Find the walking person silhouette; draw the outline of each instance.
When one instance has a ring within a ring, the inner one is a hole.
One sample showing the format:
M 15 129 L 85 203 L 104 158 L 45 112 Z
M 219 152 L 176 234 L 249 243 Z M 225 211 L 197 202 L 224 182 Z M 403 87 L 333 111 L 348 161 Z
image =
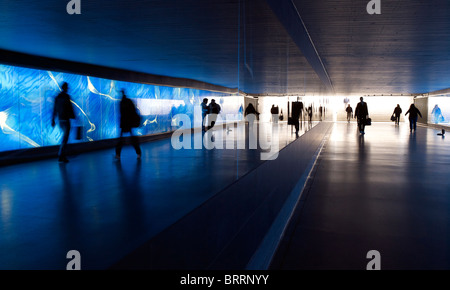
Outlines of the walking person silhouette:
M 62 163 L 68 163 L 67 154 L 66 149 L 70 133 L 71 127 L 71 119 L 75 119 L 75 115 L 71 101 L 71 99 L 68 93 L 68 83 L 64 82 L 61 87 L 61 92 L 56 96 L 53 110 L 52 119 L 52 127 L 56 126 L 55 119 L 57 117 L 59 122 L 59 126 L 63 131 L 63 138 L 61 142 L 58 154 L 58 161 Z
M 368 117 L 369 116 L 367 103 L 363 101 L 363 97 L 361 97 L 359 102 L 356 107 L 354 117 L 357 118 L 357 121 L 360 134 L 363 135 L 365 134 L 365 128 Z
M 405 116 L 409 114 L 410 130 L 411 133 L 416 131 L 418 117 L 419 115 L 422 119 L 422 115 L 421 113 L 414 104 L 411 104 L 410 108 L 409 109 L 405 114 Z
M 137 111 L 136 107 L 132 100 L 127 97 L 124 90 L 121 90 L 122 98 L 120 102 L 120 128 L 121 130 L 119 140 L 116 146 L 116 154 L 115 156 L 116 160 L 120 160 L 121 154 L 122 149 L 124 144 L 124 139 L 123 135 L 126 133 L 129 133 L 131 137 L 131 142 L 136 152 L 138 160 L 141 158 L 141 149 L 139 145 L 138 137 L 134 135 L 132 129 L 140 126 L 140 116 Z
M 206 131 L 207 118 L 210 108 L 208 104 L 207 105 L 208 99 L 206 98 L 204 98 L 201 104 L 202 114 L 202 131 Z
M 345 111 L 347 112 L 347 120 L 349 124 L 350 122 L 350 121 L 353 116 L 353 110 L 350 104 L 348 104 L 348 106 Z
M 395 124 L 398 125 L 399 125 L 401 113 L 402 113 L 402 110 L 399 104 L 396 105 L 398 106 L 394 109 L 393 114 L 393 115 L 395 119 Z

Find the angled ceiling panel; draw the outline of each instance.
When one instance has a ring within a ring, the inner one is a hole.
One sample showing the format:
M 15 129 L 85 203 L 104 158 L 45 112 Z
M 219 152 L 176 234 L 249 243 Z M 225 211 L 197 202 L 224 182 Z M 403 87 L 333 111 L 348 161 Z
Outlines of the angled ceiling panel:
M 261 0 L 141 0 L 135 1 L 115 0 L 82 1 L 82 15 L 68 15 L 66 11 L 67 1 L 0 0 L 0 49 L 65 60 L 164 76 L 189 79 L 240 90 L 252 94 L 310 94 L 317 95 L 327 93 L 329 87 L 304 47 L 305 42 L 292 33 L 283 21 L 283 15 L 274 13 L 269 2 Z M 382 15 L 368 15 L 366 11 L 367 0 L 281 0 L 290 2 L 296 9 L 320 59 L 336 94 L 417 94 L 449 88 L 450 70 L 450 2 L 446 0 L 381 0 Z
M 250 94 L 283 94 L 293 90 L 306 91 L 306 83 L 309 91 L 317 91 L 318 80 L 298 49 L 291 45 L 291 41 L 284 29 L 272 12 L 265 1 L 253 0 L 144 0 L 136 1 L 116 0 L 82 1 L 82 15 L 67 15 L 66 10 L 67 1 L 22 1 L 0 0 L 0 9 L 3 18 L 0 22 L 0 49 L 40 56 L 170 77 L 191 79 L 231 88 L 237 88 Z
M 292 0 L 298 8 L 300 13 L 332 80 L 338 94 L 419 94 L 450 87 L 450 55 L 448 51 L 450 44 L 450 2 L 443 0 L 420 1 L 416 0 L 381 0 L 381 15 L 368 15 L 366 6 L 370 1 L 344 0 Z

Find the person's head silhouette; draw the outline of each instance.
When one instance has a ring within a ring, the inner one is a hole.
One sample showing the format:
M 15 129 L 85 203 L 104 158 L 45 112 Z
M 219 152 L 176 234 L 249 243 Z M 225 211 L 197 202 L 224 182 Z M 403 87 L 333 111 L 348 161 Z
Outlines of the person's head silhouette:
M 206 104 L 208 101 L 207 97 L 206 99 L 205 97 L 203 100 L 203 104 L 204 102 Z
M 68 90 L 68 83 L 66 82 L 64 82 L 61 87 L 61 88 L 63 92 L 67 92 Z

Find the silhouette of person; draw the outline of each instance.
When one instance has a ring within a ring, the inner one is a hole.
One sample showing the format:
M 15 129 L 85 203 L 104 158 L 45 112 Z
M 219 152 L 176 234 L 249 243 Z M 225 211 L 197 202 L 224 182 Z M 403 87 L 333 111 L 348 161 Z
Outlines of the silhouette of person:
M 295 133 L 298 138 L 299 126 L 300 125 L 299 121 L 301 114 L 302 109 L 299 102 L 296 102 L 292 104 L 293 107 L 292 112 L 292 116 L 293 124 L 295 128 Z
M 350 101 L 348 97 L 345 97 L 344 100 L 344 108 L 346 108 Z
M 210 109 L 208 103 L 207 105 L 208 99 L 206 98 L 204 98 L 202 104 L 201 102 L 202 116 L 202 130 L 205 131 L 206 131 L 206 127 L 205 124 L 207 124 L 207 117 Z
M 252 103 L 249 103 L 249 104 L 245 110 L 244 115 L 246 118 L 249 115 L 253 115 L 253 116 L 249 118 L 249 126 L 251 129 L 253 125 L 253 121 L 256 120 L 258 114 L 259 114 L 256 110 Z
M 279 114 L 279 110 L 278 106 L 272 105 L 271 112 L 272 118 L 272 122 L 274 123 L 278 123 Z
M 409 114 L 410 130 L 410 132 L 416 131 L 416 129 L 418 117 L 419 116 L 422 118 L 421 112 L 417 109 L 414 104 L 411 104 L 410 108 L 409 109 L 405 114 L 405 116 Z
M 71 127 L 71 119 L 75 119 L 75 116 L 71 99 L 68 93 L 68 83 L 64 82 L 61 87 L 62 91 L 56 96 L 54 106 L 52 117 L 52 127 L 56 126 L 55 125 L 55 118 L 58 118 L 59 122 L 59 126 L 63 131 L 63 138 L 61 142 L 58 154 L 58 161 L 64 163 L 68 163 L 66 149 L 70 133 Z
M 221 111 L 221 106 L 215 102 L 215 99 L 212 99 L 210 104 L 209 105 L 209 114 L 210 114 L 208 118 L 209 118 L 210 125 L 208 128 L 208 130 L 213 128 L 214 127 L 217 120 L 217 117 L 218 115 Z
M 303 102 L 299 101 L 296 102 L 298 102 L 299 112 L 299 119 L 303 121 L 303 114 L 304 106 Z
M 323 112 L 323 108 L 322 105 L 320 105 L 319 110 L 320 121 L 322 121 Z
M 258 115 L 256 114 L 258 114 L 255 108 L 252 103 L 249 103 L 249 104 L 246 109 L 244 115 L 246 116 L 250 114 Z
M 350 122 L 350 121 L 353 116 L 353 110 L 350 104 L 349 103 L 346 109 L 347 115 L 347 121 Z
M 364 135 L 365 133 L 365 128 L 368 116 L 369 116 L 367 103 L 363 101 L 363 97 L 361 97 L 360 100 L 355 109 L 355 112 L 354 117 L 357 118 L 358 127 L 361 135 Z
M 121 90 L 122 98 L 120 102 L 120 130 L 121 128 L 119 139 L 115 149 L 116 153 L 115 157 L 118 161 L 121 157 L 121 153 L 124 143 L 124 139 L 123 135 L 126 133 L 129 133 L 131 137 L 131 141 L 137 155 L 137 159 L 141 159 L 141 149 L 139 145 L 138 137 L 133 134 L 132 129 L 139 126 L 140 118 L 135 105 L 132 100 L 127 97 L 124 90 Z
M 396 105 L 398 106 L 394 109 L 393 113 L 395 120 L 395 124 L 398 125 L 399 125 L 401 113 L 402 113 L 402 110 L 399 104 Z
M 312 121 L 313 110 L 312 105 L 310 105 L 307 110 L 308 116 L 308 120 L 310 124 Z

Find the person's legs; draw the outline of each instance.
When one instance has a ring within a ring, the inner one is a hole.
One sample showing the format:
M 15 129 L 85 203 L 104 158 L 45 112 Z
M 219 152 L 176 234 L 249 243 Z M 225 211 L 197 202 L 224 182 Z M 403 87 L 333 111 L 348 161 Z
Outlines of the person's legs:
M 205 131 L 206 131 L 207 119 L 207 114 L 203 113 L 202 116 L 202 130 Z
M 414 129 L 414 131 L 416 131 L 417 123 L 418 118 L 417 117 L 412 121 L 414 121 L 413 125 Z
M 358 121 L 358 127 L 361 134 L 365 133 L 364 132 L 365 126 L 365 119 L 361 118 L 359 118 Z
M 71 126 L 70 125 L 70 121 L 68 120 L 60 120 L 59 124 L 61 129 L 63 130 L 63 138 L 60 147 L 58 155 L 59 161 L 69 162 L 68 161 L 66 157 L 66 148 L 68 141 L 70 133 Z
M 214 127 L 217 119 L 217 114 L 211 114 L 209 118 L 210 120 L 210 126 L 207 128 L 212 129 Z
M 412 132 L 413 128 L 413 126 L 414 120 L 410 118 L 409 120 L 410 124 L 410 132 Z
M 131 132 L 130 131 L 132 144 L 136 152 L 138 159 L 142 158 L 141 157 L 141 153 L 142 155 L 141 149 L 139 144 L 139 140 L 137 136 L 136 136 Z
M 116 156 L 114 156 L 118 159 L 120 158 L 121 152 L 123 145 L 123 132 L 124 134 L 123 130 L 121 130 L 118 142 L 116 146 L 115 152 L 116 150 Z

